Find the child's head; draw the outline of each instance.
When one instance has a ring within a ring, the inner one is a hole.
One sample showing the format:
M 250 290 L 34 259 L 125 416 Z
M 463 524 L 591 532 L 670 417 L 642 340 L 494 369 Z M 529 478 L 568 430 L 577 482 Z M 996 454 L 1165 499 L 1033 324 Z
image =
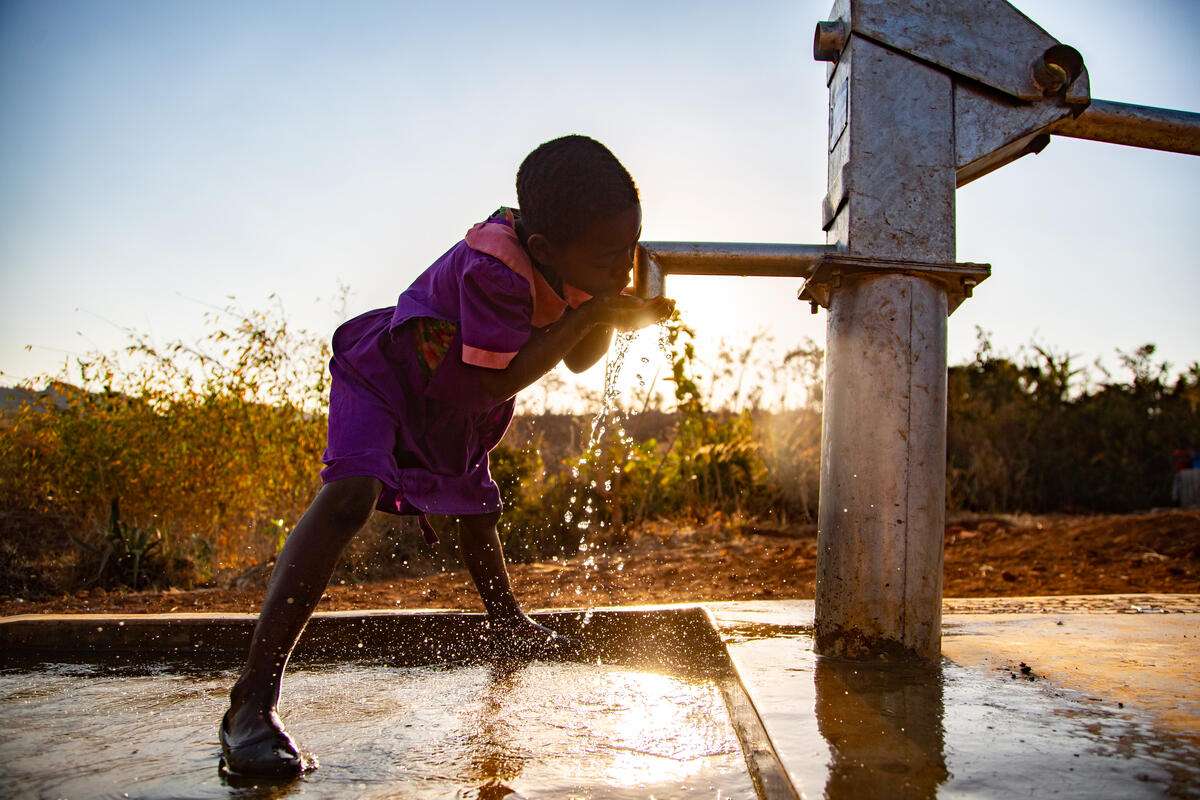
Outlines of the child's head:
M 536 261 L 554 270 L 565 281 L 593 295 L 614 295 L 628 284 L 635 249 L 641 232 L 641 210 L 637 188 L 629 173 L 604 145 L 583 135 L 569 135 L 543 143 L 525 158 L 517 173 L 517 195 L 528 248 Z

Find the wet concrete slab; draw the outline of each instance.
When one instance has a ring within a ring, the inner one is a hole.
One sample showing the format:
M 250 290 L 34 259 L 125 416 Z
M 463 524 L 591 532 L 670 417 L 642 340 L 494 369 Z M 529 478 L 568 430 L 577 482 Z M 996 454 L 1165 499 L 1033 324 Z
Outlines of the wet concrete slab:
M 1196 596 L 1125 596 L 1104 598 L 997 601 L 989 614 L 987 601 L 973 601 L 969 613 L 943 616 L 943 661 L 928 670 L 893 664 L 865 664 L 818 658 L 811 647 L 812 602 L 717 603 L 710 607 L 733 661 L 794 787 L 805 797 L 848 798 L 937 797 L 1200 797 L 1200 688 L 1195 665 L 1200 662 L 1200 618 Z
M 224 709 L 232 672 L 117 671 L 51 664 L 35 672 L 0 672 L 0 798 L 191 798 L 196 799 L 367 798 L 412 800 L 554 798 L 753 798 L 756 792 L 718 685 L 712 681 L 612 665 L 538 662 L 515 666 L 483 664 L 406 667 L 354 662 L 296 668 L 290 673 L 281 711 L 299 742 L 321 759 L 320 769 L 295 781 L 274 783 L 224 777 L 217 770 L 216 725 Z
M 944 624 L 943 655 L 960 666 L 1029 678 L 1081 693 L 1093 701 L 1150 715 L 1157 726 L 1200 746 L 1200 620 L 1196 615 L 1175 615 L 1152 619 L 1131 615 L 1005 615 L 1001 617 L 949 618 Z M 1022 675 L 1022 664 L 1030 674 Z
M 544 619 L 570 625 L 604 643 L 597 655 L 685 664 L 714 641 L 721 642 L 738 680 L 719 683 L 747 759 L 778 765 L 779 779 L 769 791 L 756 779 L 759 797 L 892 798 L 1031 796 L 1095 798 L 1200 797 L 1200 617 L 1199 595 L 1121 595 L 1077 597 L 946 600 L 943 618 L 943 659 L 933 667 L 847 662 L 816 657 L 812 647 L 812 601 L 707 603 L 703 612 L 689 604 L 548 612 Z M 230 656 L 243 649 L 254 615 L 61 615 L 0 618 L 0 649 L 43 645 L 64 654 L 79 647 L 131 656 L 161 648 L 192 651 L 218 642 Z M 327 639 L 360 650 L 360 642 L 424 631 L 427 639 L 470 641 L 479 634 L 479 614 L 384 611 L 319 614 L 312 627 Z M 755 738 L 744 732 L 746 716 L 762 724 Z

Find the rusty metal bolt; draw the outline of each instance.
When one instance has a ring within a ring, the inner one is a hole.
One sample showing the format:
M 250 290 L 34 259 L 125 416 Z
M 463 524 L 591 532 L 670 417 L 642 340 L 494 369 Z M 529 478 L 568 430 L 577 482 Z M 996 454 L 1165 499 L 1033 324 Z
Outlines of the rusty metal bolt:
M 845 46 L 849 33 L 848 28 L 844 20 L 839 19 L 834 21 L 824 21 L 818 22 L 814 33 L 813 50 L 814 59 L 819 61 L 836 62 Z
M 1034 81 L 1043 91 L 1047 95 L 1053 95 L 1066 86 L 1068 78 L 1066 71 L 1059 65 L 1047 62 L 1043 59 L 1039 59 L 1034 66 Z
M 1057 44 L 1047 49 L 1032 65 L 1033 77 L 1034 81 L 1047 97 L 1062 93 L 1070 86 L 1083 70 L 1083 59 L 1080 53 L 1069 45 Z

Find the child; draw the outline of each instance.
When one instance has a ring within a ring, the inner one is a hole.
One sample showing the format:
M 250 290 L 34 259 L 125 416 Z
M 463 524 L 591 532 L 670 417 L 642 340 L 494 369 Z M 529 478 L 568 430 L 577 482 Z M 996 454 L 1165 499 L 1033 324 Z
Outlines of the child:
M 528 652 L 556 642 L 554 634 L 525 615 L 511 590 L 496 526 L 502 502 L 489 472 L 488 453 L 499 442 L 514 412 L 514 395 L 562 361 L 576 373 L 589 368 L 608 350 L 613 329 L 633 330 L 666 318 L 674 308 L 670 300 L 643 301 L 625 294 L 641 229 L 641 208 L 634 180 L 608 149 L 588 137 L 573 135 L 545 142 L 526 157 L 517 174 L 518 210 L 503 208 L 473 228 L 402 293 L 396 306 L 368 312 L 343 324 L 334 332 L 328 442 L 322 488 L 286 541 L 271 578 L 243 672 L 231 690 L 231 705 L 219 725 L 223 759 L 230 773 L 260 776 L 289 776 L 313 767 L 284 729 L 276 711 L 286 661 L 325 588 L 341 551 L 374 510 L 416 515 L 428 541 L 437 539 L 424 514 L 459 516 L 461 553 L 487 611 L 492 632 L 506 644 Z

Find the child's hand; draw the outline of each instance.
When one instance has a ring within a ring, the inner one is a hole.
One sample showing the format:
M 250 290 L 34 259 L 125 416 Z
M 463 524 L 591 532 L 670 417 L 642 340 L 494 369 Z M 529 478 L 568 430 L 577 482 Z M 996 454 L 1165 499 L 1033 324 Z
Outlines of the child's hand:
M 646 300 L 628 295 L 620 295 L 612 297 L 598 297 L 592 301 L 595 305 L 598 322 L 623 331 L 633 331 L 666 319 L 671 315 L 675 307 L 675 301 L 662 297 Z

